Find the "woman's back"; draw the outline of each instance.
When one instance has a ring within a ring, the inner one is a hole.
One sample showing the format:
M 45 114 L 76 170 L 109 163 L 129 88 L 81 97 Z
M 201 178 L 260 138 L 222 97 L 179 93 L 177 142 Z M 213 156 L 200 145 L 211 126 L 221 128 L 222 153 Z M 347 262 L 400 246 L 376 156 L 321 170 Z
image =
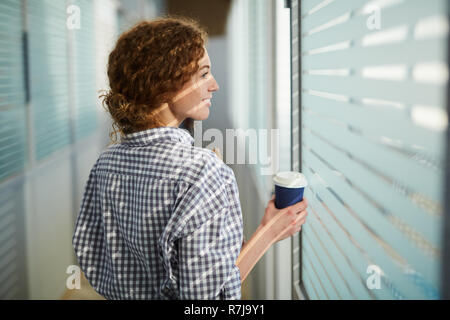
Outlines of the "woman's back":
M 77 221 L 73 242 L 80 265 L 91 285 L 101 294 L 109 299 L 240 299 L 240 280 L 239 269 L 234 265 L 242 245 L 242 218 L 237 188 L 233 172 L 210 151 L 192 146 L 194 140 L 186 130 L 172 127 L 160 127 L 127 135 L 122 143 L 112 146 L 102 153 L 91 172 Z
M 114 142 L 119 134 L 123 142 L 109 148 L 102 153 L 90 173 L 73 235 L 73 244 L 80 267 L 95 290 L 108 299 L 239 299 L 241 295 L 241 273 L 242 281 L 271 244 L 299 231 L 304 221 L 303 215 L 297 218 L 294 214 L 302 211 L 306 217 L 306 204 L 292 206 L 282 214 L 275 208 L 273 200 L 269 201 L 260 226 L 242 251 L 243 226 L 238 191 L 233 171 L 211 151 L 193 146 L 193 137 L 180 125 L 208 119 L 213 93 L 220 89 L 211 71 L 212 65 L 205 46 L 207 33 L 192 19 L 163 17 L 150 21 L 143 21 L 121 35 L 109 56 L 107 73 L 111 88 L 103 95 L 103 102 L 113 121 L 111 136 Z

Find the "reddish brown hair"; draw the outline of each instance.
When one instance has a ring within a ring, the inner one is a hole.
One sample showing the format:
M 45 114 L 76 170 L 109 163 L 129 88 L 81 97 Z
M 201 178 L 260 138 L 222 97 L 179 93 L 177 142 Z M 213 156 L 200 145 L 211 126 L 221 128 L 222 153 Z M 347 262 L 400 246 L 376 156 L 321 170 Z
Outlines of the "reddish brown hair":
M 113 119 L 112 131 L 110 135 L 112 141 L 117 143 L 117 134 L 123 135 L 163 125 L 157 115 L 157 109 L 164 103 L 170 103 L 173 96 L 199 69 L 198 61 L 204 56 L 204 48 L 207 35 L 205 30 L 194 20 L 182 17 L 168 16 L 149 21 L 143 21 L 121 35 L 109 56 L 107 73 L 109 78 L 110 90 L 100 96 L 103 100 L 103 104 Z

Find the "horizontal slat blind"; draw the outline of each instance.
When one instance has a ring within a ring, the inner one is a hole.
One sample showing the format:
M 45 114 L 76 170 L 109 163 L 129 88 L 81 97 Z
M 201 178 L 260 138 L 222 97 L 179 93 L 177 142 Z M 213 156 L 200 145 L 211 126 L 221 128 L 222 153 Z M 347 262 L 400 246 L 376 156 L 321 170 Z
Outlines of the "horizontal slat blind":
M 31 91 L 31 97 L 33 112 L 33 119 L 35 135 L 35 143 L 36 159 L 41 160 L 54 152 L 70 144 L 69 110 L 68 99 L 68 74 L 66 14 L 66 1 L 56 1 L 46 0 L 44 1 L 27 1 L 29 44 Z
M 93 3 L 89 0 L 73 0 L 69 3 L 78 7 L 80 11 L 80 28 L 70 30 L 73 34 L 74 44 L 74 64 L 75 84 L 74 88 L 75 92 L 75 139 L 79 139 L 90 135 L 97 128 L 97 109 L 96 102 L 97 96 L 96 92 L 95 71 L 95 60 L 93 55 L 95 51 L 94 44 L 94 31 Z
M 301 30 L 298 34 L 301 44 L 301 168 L 310 183 L 304 195 L 309 199 L 310 214 L 302 234 L 302 282 L 309 297 L 313 299 L 436 299 L 440 297 L 443 206 L 444 200 L 444 146 L 448 121 L 446 110 L 446 87 L 448 78 L 447 51 L 448 22 L 446 1 L 394 0 L 386 1 L 340 0 L 302 0 L 301 5 Z M 371 264 L 381 269 L 379 289 L 368 287 L 367 280 L 375 273 L 366 271 Z M 379 6 L 381 26 L 380 30 L 369 30 L 367 20 L 376 13 L 371 5 Z
M 22 171 L 25 167 L 27 154 L 26 150 L 27 146 L 27 142 L 25 98 L 25 92 L 23 58 L 22 41 L 22 11 L 20 1 L 3 1 L 0 5 L 0 181 Z
M 2 186 L 0 189 L 0 220 L 0 299 L 4 300 L 15 299 L 27 299 L 26 285 L 25 246 L 23 196 L 23 184 L 19 183 L 8 187 Z
M 24 171 L 27 160 L 26 99 L 24 75 L 23 31 L 22 5 L 20 1 L 6 0 L 0 3 L 0 182 L 4 182 L 8 178 Z M 23 185 L 15 182 L 7 187 L 3 183 L 0 188 L 0 300 L 19 299 L 26 299 L 26 286 L 24 230 L 23 205 Z

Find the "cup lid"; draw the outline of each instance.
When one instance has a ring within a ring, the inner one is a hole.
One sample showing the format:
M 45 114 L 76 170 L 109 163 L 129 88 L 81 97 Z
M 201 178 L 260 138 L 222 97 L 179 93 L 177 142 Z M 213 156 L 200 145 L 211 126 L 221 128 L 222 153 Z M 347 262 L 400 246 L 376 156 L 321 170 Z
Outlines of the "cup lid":
M 307 185 L 307 181 L 305 177 L 302 173 L 293 171 L 286 171 L 282 172 L 278 172 L 273 179 L 274 183 L 275 184 L 282 187 L 289 188 L 295 188 L 306 187 Z

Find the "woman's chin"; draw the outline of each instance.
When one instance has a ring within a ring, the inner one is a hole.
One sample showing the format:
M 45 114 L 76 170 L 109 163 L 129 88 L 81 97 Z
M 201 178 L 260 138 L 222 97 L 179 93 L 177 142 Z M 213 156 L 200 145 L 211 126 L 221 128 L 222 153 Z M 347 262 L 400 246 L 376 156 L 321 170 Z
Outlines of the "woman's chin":
M 206 120 L 209 116 L 209 109 L 205 109 L 207 110 L 202 110 L 202 111 L 198 113 L 194 116 L 191 117 L 192 119 L 201 121 L 202 120 Z

